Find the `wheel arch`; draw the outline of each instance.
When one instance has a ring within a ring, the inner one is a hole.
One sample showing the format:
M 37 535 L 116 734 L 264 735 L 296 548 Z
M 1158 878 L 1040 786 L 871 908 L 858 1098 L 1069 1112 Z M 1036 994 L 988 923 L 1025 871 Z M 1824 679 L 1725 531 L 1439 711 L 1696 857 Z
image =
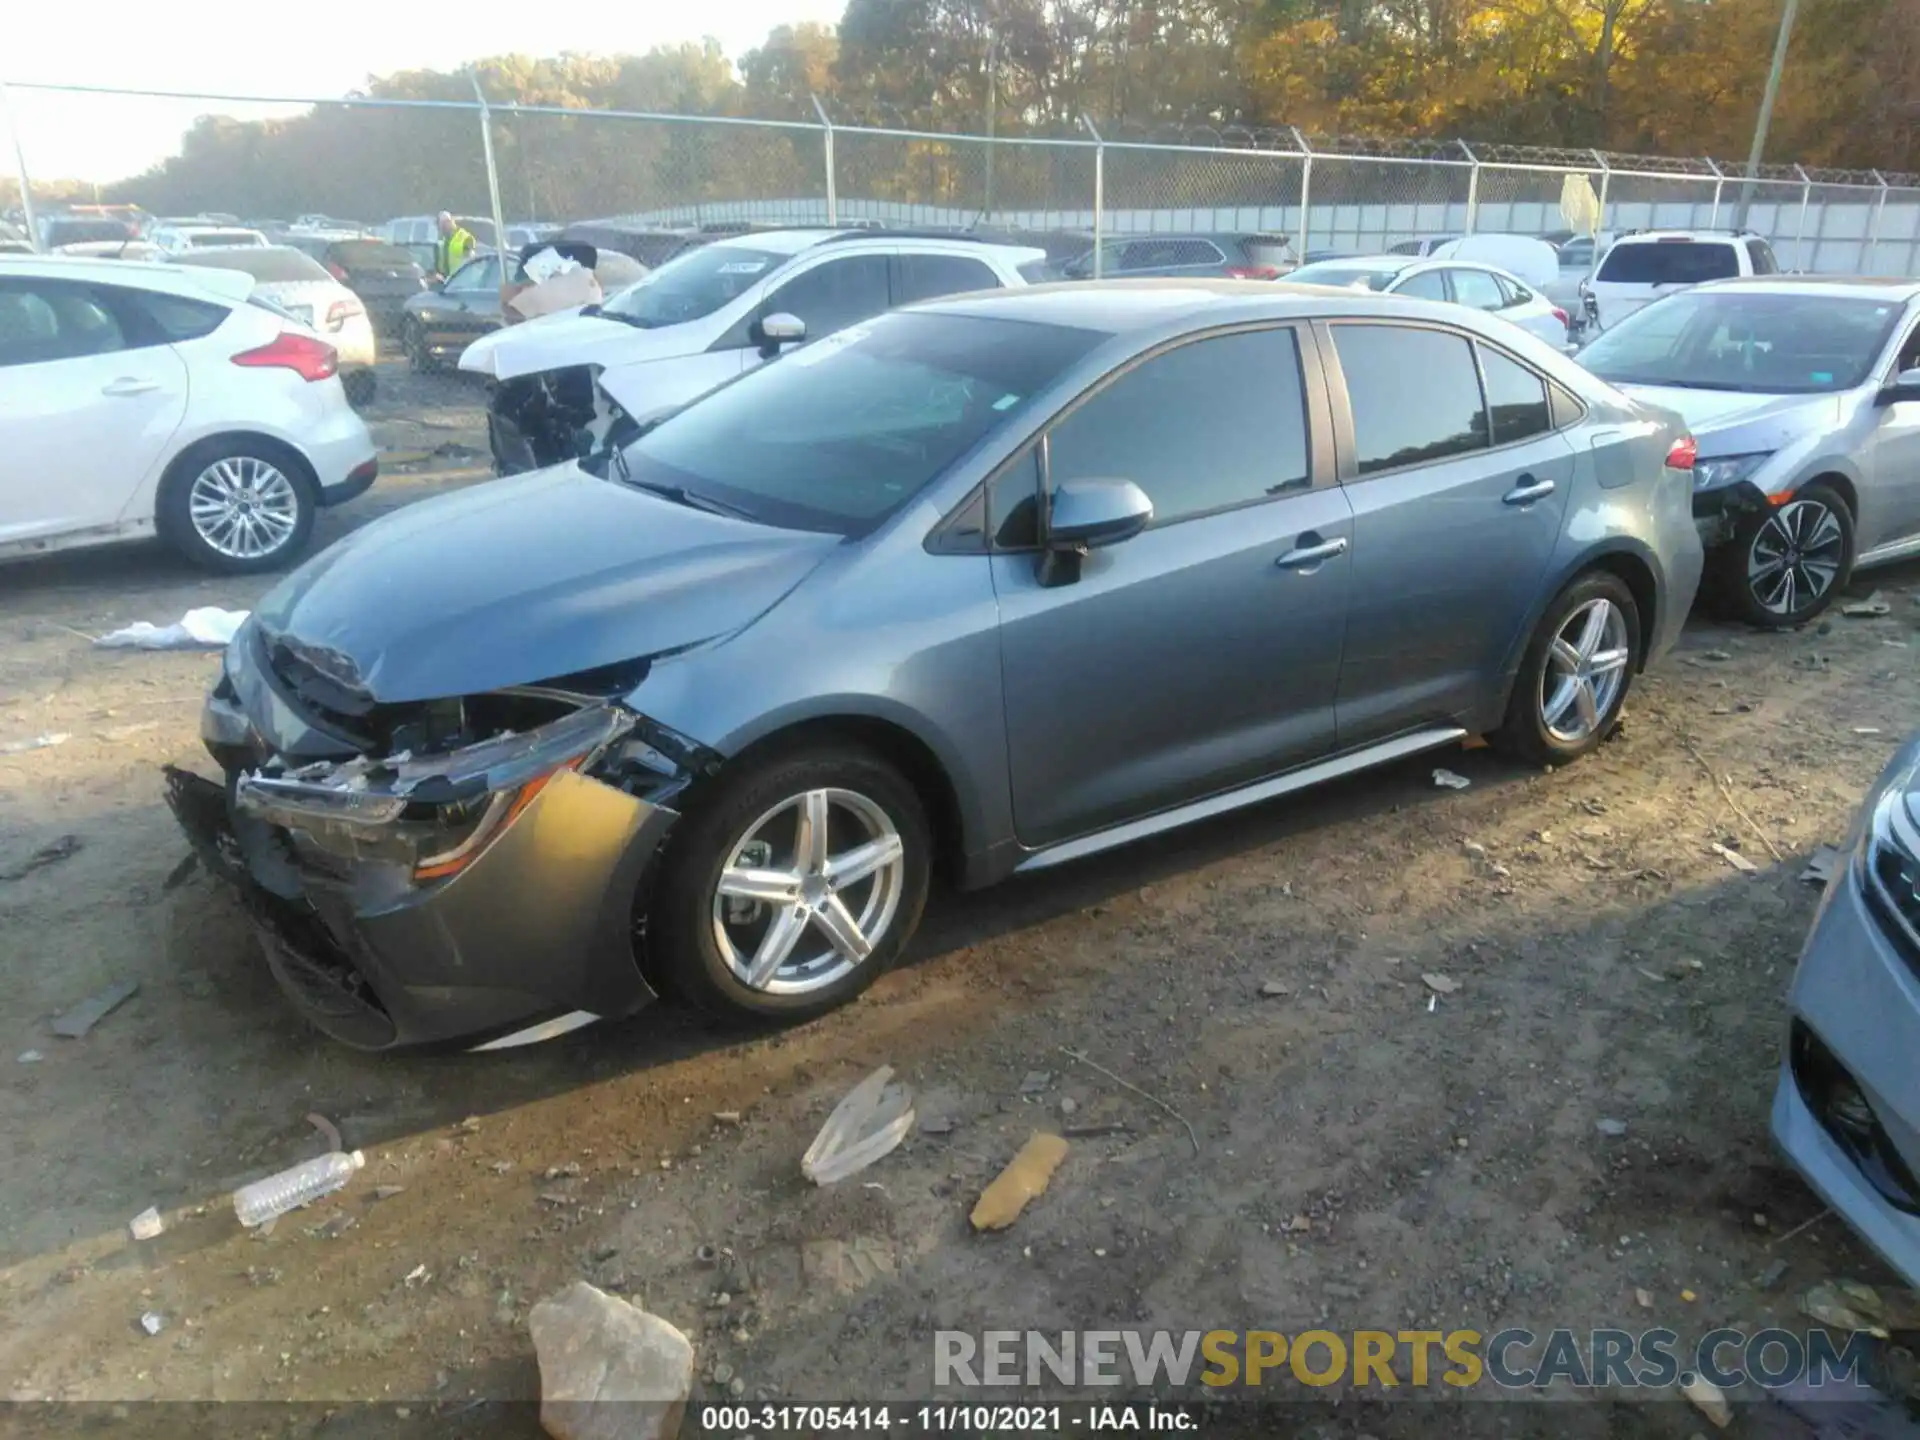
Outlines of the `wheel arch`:
M 1500 703 L 1504 714 L 1525 653 L 1550 604 L 1570 585 L 1584 575 L 1600 570 L 1615 575 L 1628 587 L 1639 613 L 1640 648 L 1639 667 L 1643 671 L 1659 629 L 1660 585 L 1652 557 L 1645 547 L 1629 537 L 1619 536 L 1586 551 L 1555 573 L 1526 617 L 1507 657 Z

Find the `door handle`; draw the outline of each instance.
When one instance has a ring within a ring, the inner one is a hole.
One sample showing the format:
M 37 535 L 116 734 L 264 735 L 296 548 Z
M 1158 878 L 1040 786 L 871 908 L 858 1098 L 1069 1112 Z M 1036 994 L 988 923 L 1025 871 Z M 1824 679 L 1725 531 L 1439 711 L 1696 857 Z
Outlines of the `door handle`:
M 160 382 L 129 377 L 124 377 L 114 381 L 103 387 L 101 394 L 112 397 L 123 397 L 134 396 L 160 389 Z
M 1543 498 L 1554 492 L 1556 483 L 1551 479 L 1541 480 L 1529 475 L 1523 474 L 1514 488 L 1503 496 L 1503 502 L 1509 505 L 1525 505 Z
M 1287 569 L 1303 569 L 1316 566 L 1326 560 L 1345 553 L 1348 547 L 1348 540 L 1342 536 L 1333 539 L 1297 547 L 1284 553 L 1276 561 L 1277 567 Z

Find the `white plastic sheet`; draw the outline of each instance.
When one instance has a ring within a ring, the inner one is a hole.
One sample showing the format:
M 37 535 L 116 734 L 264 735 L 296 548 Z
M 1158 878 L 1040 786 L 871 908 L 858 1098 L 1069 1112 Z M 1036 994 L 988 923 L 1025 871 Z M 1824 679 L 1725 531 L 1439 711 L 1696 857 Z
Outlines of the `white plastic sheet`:
M 143 620 L 99 637 L 93 643 L 102 648 L 131 648 L 155 650 L 171 650 L 226 647 L 250 612 L 226 610 L 218 607 L 201 607 L 187 611 L 180 620 L 162 627 Z

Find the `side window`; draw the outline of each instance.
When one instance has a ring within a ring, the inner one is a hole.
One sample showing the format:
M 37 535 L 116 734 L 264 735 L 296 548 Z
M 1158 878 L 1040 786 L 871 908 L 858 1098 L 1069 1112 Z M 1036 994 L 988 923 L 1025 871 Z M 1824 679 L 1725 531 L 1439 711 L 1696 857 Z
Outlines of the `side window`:
M 1456 303 L 1481 310 L 1490 311 L 1504 308 L 1508 301 L 1495 277 L 1484 271 L 1461 267 L 1449 271 Z
M 1116 379 L 1057 424 L 1049 433 L 1049 473 L 1053 487 L 1075 479 L 1125 478 L 1139 485 L 1153 502 L 1156 525 L 1257 501 L 1310 483 L 1305 403 L 1297 341 L 1292 329 L 1280 328 L 1196 340 L 1152 357 Z
M 127 291 L 116 288 L 120 303 L 137 307 L 145 316 L 157 338 L 166 343 L 182 342 L 204 337 L 219 327 L 231 312 L 220 305 L 179 296 L 150 291 Z
M 941 296 L 1000 287 L 999 278 L 983 261 L 965 256 L 908 253 L 896 257 L 896 277 L 892 296 L 894 304 L 901 305 Z
M 831 260 L 795 277 L 773 293 L 763 307 L 763 313 L 791 313 L 806 323 L 808 339 L 820 338 L 888 309 L 889 302 L 888 260 L 884 255 L 869 254 Z
M 58 281 L 33 279 L 16 281 L 0 280 L 0 366 L 35 364 L 115 352 L 128 348 L 127 338 L 112 311 L 85 286 Z
M 1496 282 L 1499 286 L 1505 299 L 1505 309 L 1526 303 L 1534 298 L 1532 292 L 1516 281 L 1504 276 L 1494 276 Z
M 1747 240 L 1746 245 L 1753 275 L 1770 275 L 1779 273 L 1779 267 L 1770 246 L 1766 241 L 1757 238 Z
M 1479 350 L 1494 445 L 1503 445 L 1548 432 L 1554 427 L 1545 382 L 1535 373 L 1497 350 L 1483 345 Z
M 1488 445 L 1488 429 L 1473 351 L 1464 337 L 1439 331 L 1384 325 L 1335 324 L 1332 331 L 1349 398 L 1354 430 L 1357 470 L 1363 476 L 1412 464 L 1430 462 L 1483 449 Z
M 1446 302 L 1449 298 L 1446 286 L 1444 271 L 1436 269 L 1419 272 L 1397 287 L 1394 293 L 1419 298 Z
M 1897 355 L 1894 369 L 1896 374 L 1912 368 L 1920 367 L 1920 325 L 1916 325 L 1909 333 Z

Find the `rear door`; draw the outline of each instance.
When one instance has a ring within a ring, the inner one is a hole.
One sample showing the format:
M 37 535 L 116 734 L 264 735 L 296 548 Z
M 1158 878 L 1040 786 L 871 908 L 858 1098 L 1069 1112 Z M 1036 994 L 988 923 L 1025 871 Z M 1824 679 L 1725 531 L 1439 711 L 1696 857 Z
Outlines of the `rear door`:
M 466 343 L 499 327 L 501 323 L 500 290 L 501 267 L 496 255 L 467 262 L 448 279 L 441 293 L 446 304 L 432 307 L 440 318 L 429 328 L 436 336 L 445 335 L 451 343 Z
M 0 543 L 55 535 L 112 523 L 157 468 L 184 415 L 188 394 L 186 366 L 147 317 L 117 288 L 28 276 L 0 276 L 0 515 Z
M 1353 596 L 1338 691 L 1339 744 L 1349 749 L 1421 724 L 1457 721 L 1482 713 L 1497 699 L 1507 657 L 1535 605 L 1561 532 L 1577 462 L 1573 447 L 1553 427 L 1546 380 L 1508 353 L 1445 327 L 1344 320 L 1318 326 L 1328 355 L 1340 473 L 1353 513 Z
M 954 294 L 1002 288 L 1001 280 L 994 270 L 978 257 L 907 250 L 892 257 L 891 300 L 894 307 Z

